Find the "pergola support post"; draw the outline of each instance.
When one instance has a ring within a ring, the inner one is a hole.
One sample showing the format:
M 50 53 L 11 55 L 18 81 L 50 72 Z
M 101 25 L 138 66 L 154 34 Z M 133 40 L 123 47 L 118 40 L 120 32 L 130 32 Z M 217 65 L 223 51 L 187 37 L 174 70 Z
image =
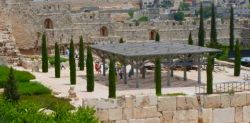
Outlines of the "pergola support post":
M 168 67 L 167 74 L 167 86 L 171 86 L 170 81 L 171 75 L 170 71 L 170 67 Z
M 139 78 L 138 65 L 137 60 L 136 62 L 136 88 L 139 88 Z
M 200 86 L 201 82 L 201 66 L 200 59 L 201 61 L 200 56 L 200 54 L 198 57 L 198 83 Z
M 174 76 L 174 72 L 173 68 L 169 69 L 171 70 L 170 73 L 171 73 L 170 76 L 173 77 Z
M 143 60 L 142 65 L 142 78 L 145 79 L 146 77 L 145 73 L 146 74 L 145 64 Z
M 127 67 L 125 63 L 124 66 L 124 84 L 127 84 Z
M 183 80 L 186 81 L 187 81 L 187 69 L 185 65 L 184 70 L 184 76 Z
M 106 76 L 106 70 L 105 66 L 106 62 L 105 61 L 105 57 L 102 57 L 103 69 L 103 76 Z

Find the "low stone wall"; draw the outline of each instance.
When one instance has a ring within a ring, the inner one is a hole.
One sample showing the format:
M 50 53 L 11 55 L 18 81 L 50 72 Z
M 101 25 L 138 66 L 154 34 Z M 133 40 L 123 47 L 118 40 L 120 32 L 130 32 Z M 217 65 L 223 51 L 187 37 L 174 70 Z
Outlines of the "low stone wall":
M 232 95 L 226 94 L 201 95 L 199 96 L 161 96 L 147 95 L 125 96 L 119 97 L 116 99 L 83 99 L 83 106 L 88 106 L 93 107 L 97 110 L 96 115 L 98 116 L 102 123 L 250 123 L 250 92 L 241 93 L 236 93 Z

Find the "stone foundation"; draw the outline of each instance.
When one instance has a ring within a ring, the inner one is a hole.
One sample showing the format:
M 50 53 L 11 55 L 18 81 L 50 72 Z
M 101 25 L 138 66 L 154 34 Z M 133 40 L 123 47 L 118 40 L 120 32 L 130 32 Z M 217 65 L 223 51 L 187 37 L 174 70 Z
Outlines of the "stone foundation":
M 119 97 L 116 99 L 83 99 L 83 106 L 88 106 L 96 108 L 96 114 L 99 118 L 102 123 L 250 123 L 250 92 L 243 92 L 241 93 L 235 93 L 234 95 L 224 94 L 220 94 L 193 96 L 163 96 L 145 95 L 125 96 Z

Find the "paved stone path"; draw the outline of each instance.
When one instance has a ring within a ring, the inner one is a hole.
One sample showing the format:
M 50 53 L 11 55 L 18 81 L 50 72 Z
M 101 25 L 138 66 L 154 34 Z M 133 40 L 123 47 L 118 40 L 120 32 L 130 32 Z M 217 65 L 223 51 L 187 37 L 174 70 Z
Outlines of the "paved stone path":
M 86 75 L 85 71 L 77 71 L 77 84 L 73 85 L 77 94 L 77 98 L 70 102 L 75 106 L 80 106 L 82 103 L 82 99 L 87 98 L 108 98 L 108 86 L 106 86 L 107 76 L 105 77 L 96 76 L 96 80 L 95 84 L 95 88 L 94 92 L 86 92 Z M 57 93 L 56 97 L 67 97 L 69 88 L 71 87 L 69 77 L 69 69 L 61 70 L 61 78 L 54 78 L 54 68 L 50 68 L 48 73 L 32 72 L 36 77 L 36 80 L 53 90 L 54 93 Z M 123 81 L 118 79 L 117 90 L 117 96 L 124 95 L 147 94 L 154 94 L 155 92 L 154 87 L 153 74 L 148 73 L 145 79 L 140 79 L 141 83 L 141 87 L 139 89 L 135 88 L 134 83 L 134 79 L 128 81 L 128 85 L 123 84 Z M 183 75 L 183 71 L 175 71 L 174 74 L 176 76 L 173 83 L 177 83 L 178 87 L 166 87 L 164 86 L 162 90 L 163 94 L 180 92 L 192 95 L 195 94 L 195 89 L 194 85 L 197 80 L 197 71 L 192 70 L 187 73 L 188 77 L 188 81 L 183 81 L 180 79 Z M 243 76 L 237 77 L 233 77 L 233 68 L 226 68 L 222 71 L 214 72 L 214 82 L 216 83 L 230 81 L 243 81 Z M 204 83 L 206 80 L 206 71 L 202 71 L 202 82 Z M 166 83 L 165 79 L 167 74 L 162 72 L 163 79 L 162 84 Z M 22 69 L 21 67 L 17 69 Z M 244 71 L 241 72 L 244 73 Z

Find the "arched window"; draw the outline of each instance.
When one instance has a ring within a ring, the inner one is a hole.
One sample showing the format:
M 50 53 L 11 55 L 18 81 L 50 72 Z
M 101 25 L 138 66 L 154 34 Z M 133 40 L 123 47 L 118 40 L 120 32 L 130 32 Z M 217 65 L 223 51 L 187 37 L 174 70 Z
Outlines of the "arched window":
M 151 30 L 149 36 L 149 40 L 155 40 L 156 35 L 156 31 L 155 30 Z
M 107 27 L 103 26 L 104 27 L 101 27 L 100 31 L 100 35 L 104 37 L 105 35 L 105 37 L 108 36 L 108 31 Z
M 53 29 L 53 21 L 50 19 L 46 19 L 44 22 L 44 27 L 47 29 Z

